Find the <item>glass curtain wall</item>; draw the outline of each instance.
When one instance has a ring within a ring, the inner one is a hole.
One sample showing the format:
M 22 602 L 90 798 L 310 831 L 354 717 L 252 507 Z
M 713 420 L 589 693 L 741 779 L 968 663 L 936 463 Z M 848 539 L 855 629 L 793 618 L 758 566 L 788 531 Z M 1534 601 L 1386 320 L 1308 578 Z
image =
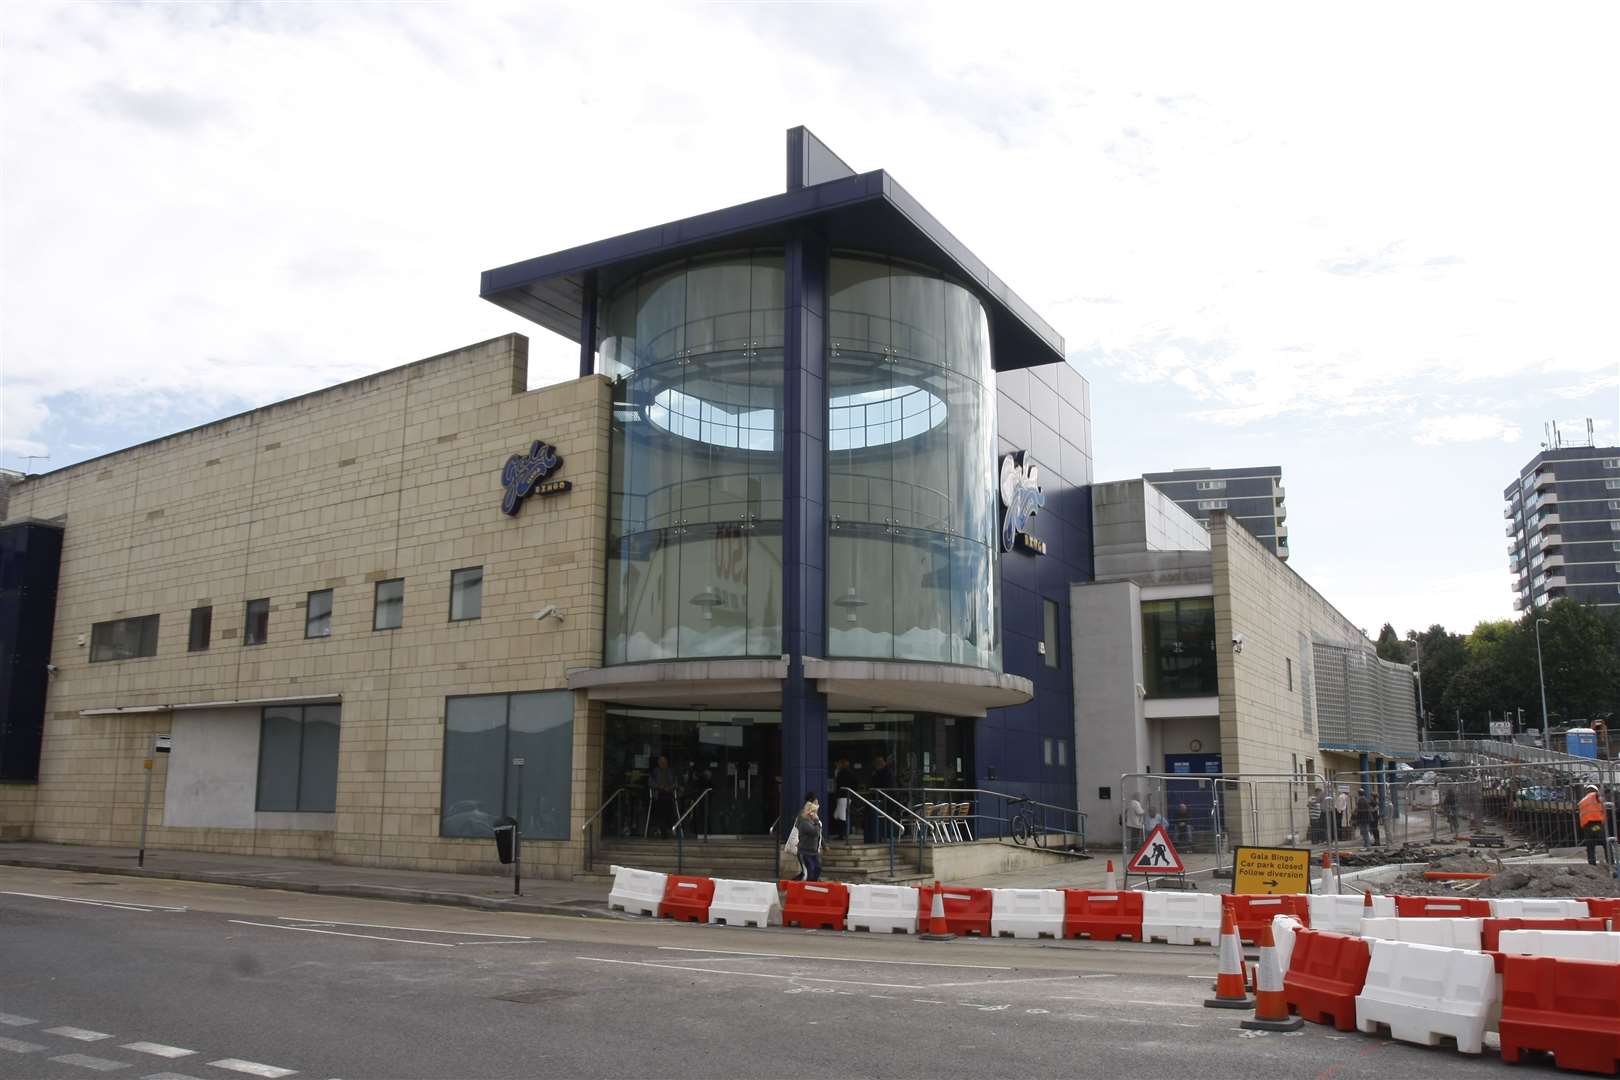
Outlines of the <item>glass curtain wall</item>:
M 830 655 L 963 664 L 1001 671 L 996 532 L 996 476 L 993 380 L 987 315 L 970 291 L 939 276 L 900 264 L 836 255 L 830 265 L 828 392 L 828 500 L 829 504 L 828 635 Z
M 603 296 L 600 341 L 601 369 L 615 379 L 609 524 L 610 539 L 604 660 L 609 664 L 692 657 L 781 655 L 784 263 L 780 251 L 752 251 L 664 268 L 624 283 Z

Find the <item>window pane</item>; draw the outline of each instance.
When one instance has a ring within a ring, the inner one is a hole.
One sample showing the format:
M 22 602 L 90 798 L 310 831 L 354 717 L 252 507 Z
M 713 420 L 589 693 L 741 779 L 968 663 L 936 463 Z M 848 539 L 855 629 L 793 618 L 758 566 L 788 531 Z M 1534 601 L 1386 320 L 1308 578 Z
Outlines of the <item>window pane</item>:
M 505 694 L 447 698 L 443 774 L 441 835 L 486 838 L 492 835 L 491 825 L 503 812 L 506 753 L 506 718 L 507 700 Z
M 191 609 L 188 642 L 188 651 L 205 651 L 210 647 L 212 606 L 207 606 Z
M 510 713 L 511 732 L 507 758 L 524 757 L 522 780 L 522 834 L 530 839 L 570 839 L 570 822 L 573 751 L 572 740 L 573 700 L 568 690 L 512 695 Z M 516 815 L 517 778 L 514 774 L 508 782 L 509 813 Z
M 1057 602 L 1047 599 L 1043 599 L 1045 657 L 1045 667 L 1056 668 L 1060 666 L 1059 653 L 1059 622 L 1060 608 Z
M 301 710 L 297 707 L 273 707 L 265 709 L 262 717 L 259 753 L 258 786 L 256 809 L 263 812 L 294 812 L 298 807 L 299 764 L 301 731 L 300 716 Z
M 481 617 L 481 599 L 483 572 L 482 566 L 454 571 L 452 575 L 450 620 L 477 619 Z
M 402 624 L 404 583 L 402 579 L 394 579 L 377 583 L 375 593 L 374 620 L 374 630 L 399 628 Z
M 1161 697 L 1213 695 L 1217 693 L 1214 614 L 1212 597 L 1142 602 L 1144 665 L 1144 682 L 1148 695 Z
M 339 706 L 306 706 L 304 713 L 298 804 L 298 809 L 305 812 L 335 812 L 340 727 Z
M 247 602 L 246 609 L 243 641 L 244 645 L 254 645 L 264 643 L 267 639 L 269 604 L 268 599 L 257 599 Z
M 90 661 L 96 662 L 156 656 L 159 616 L 153 615 L 100 623 L 92 625 Z
M 331 631 L 331 618 L 333 594 L 331 589 L 308 593 L 306 605 L 306 637 L 322 637 L 329 636 Z

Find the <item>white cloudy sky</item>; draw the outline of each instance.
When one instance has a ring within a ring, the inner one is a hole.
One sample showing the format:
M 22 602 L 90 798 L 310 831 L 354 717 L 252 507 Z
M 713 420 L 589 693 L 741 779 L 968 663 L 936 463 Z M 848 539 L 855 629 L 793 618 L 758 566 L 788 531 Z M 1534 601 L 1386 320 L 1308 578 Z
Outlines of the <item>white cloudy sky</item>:
M 781 189 L 783 129 L 804 122 L 859 169 L 886 168 L 1058 328 L 1092 383 L 1099 479 L 1191 464 L 1282 464 L 1289 493 L 1293 564 L 1361 625 L 1458 625 L 1511 614 L 1499 493 L 1540 441 L 1543 421 L 1595 416 L 1602 442 L 1615 442 L 1620 380 L 1614 325 L 1619 285 L 1616 5 L 1030 5 L 774 4 L 518 6 L 472 3 L 211 5 L 37 4 L 14 0 L 0 12 L 1 446 L 4 466 L 40 470 L 514 329 L 533 332 L 536 384 L 570 375 L 570 347 L 477 298 L 479 270 Z

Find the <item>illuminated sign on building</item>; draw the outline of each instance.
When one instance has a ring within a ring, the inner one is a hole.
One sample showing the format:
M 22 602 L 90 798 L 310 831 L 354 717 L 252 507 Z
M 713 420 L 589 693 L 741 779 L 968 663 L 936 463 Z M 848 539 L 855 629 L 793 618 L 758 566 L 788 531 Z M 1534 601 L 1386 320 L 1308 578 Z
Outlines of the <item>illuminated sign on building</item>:
M 534 440 L 527 454 L 513 454 L 502 468 L 501 481 L 505 491 L 501 508 L 508 515 L 517 515 L 524 499 L 531 495 L 552 495 L 571 490 L 571 482 L 567 480 L 545 481 L 547 476 L 561 467 L 563 461 L 554 447 L 539 440 Z
M 1039 483 L 1037 466 L 1032 463 L 1025 465 L 1025 451 L 1017 451 L 1002 458 L 1000 473 L 1000 495 L 1003 508 L 1002 549 L 1011 552 L 1016 545 L 1033 554 L 1046 554 L 1046 543 L 1027 532 L 1030 520 L 1046 502 Z

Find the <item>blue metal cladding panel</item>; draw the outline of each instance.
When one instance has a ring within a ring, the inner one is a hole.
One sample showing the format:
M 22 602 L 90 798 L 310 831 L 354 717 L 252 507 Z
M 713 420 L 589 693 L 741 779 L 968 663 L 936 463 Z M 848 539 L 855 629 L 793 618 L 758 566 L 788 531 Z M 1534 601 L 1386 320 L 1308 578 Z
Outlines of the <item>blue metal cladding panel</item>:
M 0 527 L 0 781 L 32 782 L 37 780 L 47 691 L 63 534 L 59 527 L 37 522 L 21 522 Z
M 1076 805 L 1075 762 L 1084 748 L 1074 746 L 1072 651 L 1069 636 L 1068 585 L 1093 579 L 1090 492 L 1092 469 L 1088 384 L 1079 371 L 1066 362 L 997 373 L 997 422 L 1000 454 L 1021 450 L 1038 465 L 1046 504 L 1034 520 L 1031 532 L 1047 544 L 1047 554 L 1037 556 L 1018 550 L 1000 555 L 1004 670 L 1031 679 L 1036 698 L 1024 705 L 990 711 L 976 726 L 975 754 L 979 785 L 1068 807 Z M 1058 668 L 1048 667 L 1038 648 L 1044 637 L 1044 600 L 1059 604 Z M 1047 739 L 1067 741 L 1066 764 L 1045 764 Z

